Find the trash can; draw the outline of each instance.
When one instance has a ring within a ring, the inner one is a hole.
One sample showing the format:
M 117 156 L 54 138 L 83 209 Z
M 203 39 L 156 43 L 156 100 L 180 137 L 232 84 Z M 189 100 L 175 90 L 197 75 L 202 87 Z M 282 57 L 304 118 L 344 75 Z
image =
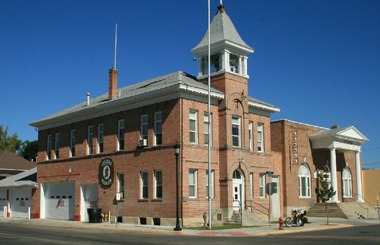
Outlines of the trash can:
M 89 218 L 89 223 L 100 223 L 102 222 L 101 213 L 101 209 L 97 208 L 88 208 L 87 210 Z

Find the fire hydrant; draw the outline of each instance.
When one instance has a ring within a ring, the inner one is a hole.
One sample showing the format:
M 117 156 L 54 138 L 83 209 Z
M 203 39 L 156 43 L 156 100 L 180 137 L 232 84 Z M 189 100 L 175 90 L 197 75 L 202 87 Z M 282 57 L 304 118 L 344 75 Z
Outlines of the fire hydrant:
M 283 226 L 284 222 L 282 217 L 280 217 L 279 220 L 279 230 L 283 230 Z

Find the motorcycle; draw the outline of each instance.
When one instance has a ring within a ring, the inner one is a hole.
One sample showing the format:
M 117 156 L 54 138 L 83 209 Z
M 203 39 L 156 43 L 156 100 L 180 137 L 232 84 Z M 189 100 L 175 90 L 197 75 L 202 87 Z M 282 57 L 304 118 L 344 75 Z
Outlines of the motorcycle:
M 297 226 L 304 226 L 304 224 L 308 222 L 308 217 L 306 216 L 307 212 L 306 210 L 302 212 L 302 209 L 298 209 L 297 211 L 296 209 L 292 211 L 292 216 L 285 219 L 285 225 L 286 227 Z

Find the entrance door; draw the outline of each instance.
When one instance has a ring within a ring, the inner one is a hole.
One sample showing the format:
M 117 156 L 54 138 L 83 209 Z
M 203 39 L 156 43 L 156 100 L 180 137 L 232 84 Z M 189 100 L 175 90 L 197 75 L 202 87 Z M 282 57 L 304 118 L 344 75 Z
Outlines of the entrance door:
M 272 185 L 273 187 L 271 191 L 272 191 L 272 209 L 273 217 L 274 219 L 278 219 L 280 216 L 280 194 L 279 177 L 277 176 L 273 176 L 272 179 Z
M 240 210 L 240 208 L 243 208 L 244 198 L 244 187 L 243 189 L 244 178 L 239 169 L 238 169 L 234 171 L 233 176 L 233 181 L 232 185 L 233 189 L 232 191 L 233 197 L 233 209 L 236 210 Z
M 81 208 L 82 206 L 81 213 L 81 221 L 84 222 L 88 222 L 89 220 L 87 209 L 90 208 L 98 208 L 98 185 L 94 184 L 96 185 L 82 185 L 82 193 Z

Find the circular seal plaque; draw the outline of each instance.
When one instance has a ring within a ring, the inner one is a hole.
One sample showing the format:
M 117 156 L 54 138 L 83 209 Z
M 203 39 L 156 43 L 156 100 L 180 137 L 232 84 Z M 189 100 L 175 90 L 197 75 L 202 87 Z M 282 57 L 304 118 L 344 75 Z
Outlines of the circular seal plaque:
M 99 166 L 99 175 L 98 173 L 99 179 L 99 184 L 100 184 L 102 188 L 106 189 L 111 187 L 113 183 L 114 171 L 114 165 L 112 160 L 108 158 L 102 160 Z

